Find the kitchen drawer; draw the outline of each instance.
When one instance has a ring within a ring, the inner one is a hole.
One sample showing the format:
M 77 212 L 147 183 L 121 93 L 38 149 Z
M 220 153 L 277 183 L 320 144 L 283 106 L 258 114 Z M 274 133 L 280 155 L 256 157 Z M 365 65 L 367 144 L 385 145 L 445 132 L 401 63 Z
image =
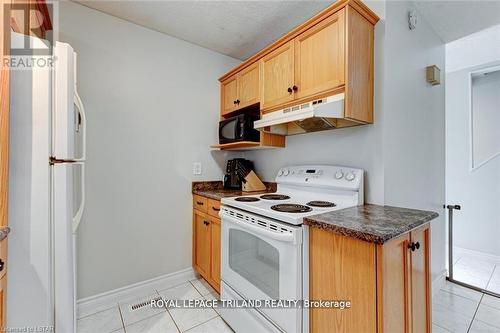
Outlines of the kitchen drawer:
M 193 208 L 199 211 L 204 212 L 206 213 L 208 208 L 208 199 L 204 197 L 197 195 L 193 195 Z
M 7 270 L 7 238 L 6 238 L 0 242 L 0 261 L 1 259 L 0 265 L 1 263 L 0 269 L 1 267 L 0 274 L 0 278 L 2 278 L 5 274 Z
M 211 199 L 208 199 L 208 214 L 214 217 L 220 218 L 219 217 L 220 205 L 220 201 Z

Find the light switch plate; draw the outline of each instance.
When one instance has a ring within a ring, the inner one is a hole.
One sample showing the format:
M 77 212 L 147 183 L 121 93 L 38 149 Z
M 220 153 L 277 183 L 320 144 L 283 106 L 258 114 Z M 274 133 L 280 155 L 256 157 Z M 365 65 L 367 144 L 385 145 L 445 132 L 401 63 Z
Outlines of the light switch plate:
M 201 175 L 202 173 L 202 167 L 201 162 L 194 162 L 193 165 L 193 175 Z

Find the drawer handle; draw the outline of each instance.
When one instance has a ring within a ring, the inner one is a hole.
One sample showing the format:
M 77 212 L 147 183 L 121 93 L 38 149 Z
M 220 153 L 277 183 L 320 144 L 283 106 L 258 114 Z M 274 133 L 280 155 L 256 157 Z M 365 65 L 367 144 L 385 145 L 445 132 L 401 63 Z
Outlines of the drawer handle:
M 199 205 L 203 205 L 203 202 L 197 201 L 196 203 Z
M 220 212 L 220 208 L 212 207 L 213 210 L 218 212 L 219 210 Z
M 3 271 L 3 270 L 5 266 L 5 262 L 1 259 L 0 260 L 0 272 Z

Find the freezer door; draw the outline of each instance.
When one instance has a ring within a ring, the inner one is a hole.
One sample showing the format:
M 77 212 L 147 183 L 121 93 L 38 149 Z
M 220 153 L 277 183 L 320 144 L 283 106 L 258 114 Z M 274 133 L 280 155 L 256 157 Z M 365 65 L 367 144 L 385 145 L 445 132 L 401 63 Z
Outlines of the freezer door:
M 53 130 L 52 133 L 52 156 L 58 159 L 67 160 L 75 160 L 80 161 L 85 159 L 84 147 L 85 131 L 85 117 L 82 103 L 76 92 L 75 72 L 76 58 L 76 54 L 71 46 L 65 43 L 56 42 L 54 53 L 57 59 L 54 63 L 54 103 L 52 119 Z
M 73 215 L 75 210 L 74 183 L 75 173 L 79 172 L 82 164 L 74 163 L 63 163 L 52 166 L 52 200 L 53 246 L 54 272 L 55 325 L 56 332 L 73 332 L 75 329 L 75 301 L 76 297 L 75 286 L 75 276 L 76 274 L 74 248 L 73 225 Z

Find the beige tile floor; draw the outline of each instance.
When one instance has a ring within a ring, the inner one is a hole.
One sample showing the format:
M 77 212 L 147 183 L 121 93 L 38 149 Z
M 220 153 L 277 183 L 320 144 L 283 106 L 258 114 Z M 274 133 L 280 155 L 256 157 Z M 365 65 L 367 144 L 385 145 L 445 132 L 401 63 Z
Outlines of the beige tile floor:
M 124 300 L 109 308 L 97 308 L 93 311 L 86 311 L 86 313 L 80 313 L 77 322 L 77 333 L 84 333 L 165 333 L 176 333 L 181 332 L 196 333 L 229 333 L 233 332 L 220 316 L 217 309 L 209 308 L 196 309 L 174 308 L 159 308 L 147 306 L 134 310 L 130 306 L 149 300 L 161 298 L 182 300 L 193 299 L 203 299 L 212 300 L 219 295 L 203 280 L 194 279 L 165 290 L 155 290 L 143 297 Z
M 500 294 L 500 257 L 488 255 L 478 252 L 468 250 L 457 247 L 454 247 L 454 279 L 472 285 Z
M 125 300 L 109 308 L 97 308 L 93 311 L 79 314 L 77 325 L 77 333 L 110 333 L 114 332 L 141 333 L 169 333 L 186 332 L 223 333 L 232 331 L 221 318 L 217 309 L 151 308 L 149 305 L 133 311 L 130 306 L 153 298 L 174 299 L 205 299 L 210 300 L 218 297 L 217 293 L 203 280 L 195 279 L 164 290 L 153 290 L 143 297 Z M 434 293 L 433 302 L 432 324 L 433 332 L 442 333 L 474 333 L 495 332 L 500 333 L 500 299 L 447 282 L 438 291 Z M 490 257 L 482 257 L 476 253 L 472 256 L 469 252 L 459 249 L 455 250 L 455 278 L 468 283 L 490 288 L 494 291 L 499 292 L 500 280 L 500 261 L 496 262 Z

